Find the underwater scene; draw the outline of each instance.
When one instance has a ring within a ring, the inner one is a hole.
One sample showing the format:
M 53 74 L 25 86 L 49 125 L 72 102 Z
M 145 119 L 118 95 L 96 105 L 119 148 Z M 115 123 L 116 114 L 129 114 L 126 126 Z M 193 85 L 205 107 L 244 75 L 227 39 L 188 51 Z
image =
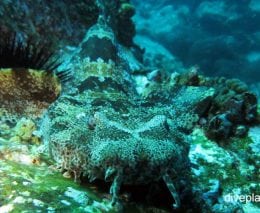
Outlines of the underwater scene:
M 260 213 L 260 0 L 254 0 L 47 0 L 0 0 L 0 213 L 145 213 Z

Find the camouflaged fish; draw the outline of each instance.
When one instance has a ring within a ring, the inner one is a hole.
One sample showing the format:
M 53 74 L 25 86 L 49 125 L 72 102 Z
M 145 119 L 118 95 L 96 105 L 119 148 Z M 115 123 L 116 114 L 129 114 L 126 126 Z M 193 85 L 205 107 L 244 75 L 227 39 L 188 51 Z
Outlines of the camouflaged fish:
M 180 208 L 180 200 L 177 188 L 181 179 L 186 177 L 189 172 L 189 163 L 188 154 L 189 150 L 188 137 L 184 132 L 198 120 L 194 112 L 195 105 L 213 94 L 204 88 L 197 88 L 193 87 L 171 90 L 172 94 L 168 94 L 168 96 L 152 93 L 146 99 L 136 93 L 134 83 L 119 52 L 115 37 L 112 30 L 106 25 L 99 23 L 91 28 L 87 33 L 74 59 L 74 65 L 72 69 L 74 78 L 73 85 L 68 93 L 62 95 L 49 109 L 42 122 L 44 140 L 51 155 L 64 171 L 68 171 L 74 174 L 75 180 L 78 181 L 82 176 L 88 178 L 90 182 L 96 179 L 100 179 L 111 183 L 112 204 L 119 202 L 120 187 L 124 184 L 140 185 L 163 179 L 172 195 L 174 208 Z

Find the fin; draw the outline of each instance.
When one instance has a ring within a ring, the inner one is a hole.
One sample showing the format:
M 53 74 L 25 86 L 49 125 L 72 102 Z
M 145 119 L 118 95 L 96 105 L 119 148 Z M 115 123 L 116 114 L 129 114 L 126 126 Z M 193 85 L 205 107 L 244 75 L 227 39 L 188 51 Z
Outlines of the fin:
M 112 196 L 112 201 L 111 203 L 113 206 L 117 204 L 118 202 L 119 204 L 119 195 L 122 182 L 122 178 L 121 175 L 116 175 L 110 188 L 110 193 Z
M 180 199 L 175 187 L 172 180 L 168 174 L 165 174 L 163 177 L 163 179 L 169 190 L 174 200 L 173 207 L 174 209 L 178 209 L 180 206 Z
M 116 169 L 114 168 L 109 167 L 106 171 L 105 176 L 105 181 L 107 181 L 111 180 L 111 179 L 116 173 Z
M 90 184 L 91 183 L 96 180 L 96 177 L 93 175 L 89 175 L 88 177 L 89 179 Z

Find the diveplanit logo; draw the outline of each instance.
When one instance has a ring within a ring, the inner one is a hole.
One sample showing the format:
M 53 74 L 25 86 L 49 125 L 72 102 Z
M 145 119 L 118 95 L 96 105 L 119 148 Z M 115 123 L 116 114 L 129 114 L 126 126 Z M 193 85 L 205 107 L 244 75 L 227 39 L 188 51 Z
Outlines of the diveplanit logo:
M 252 193 L 254 194 L 246 195 L 240 195 L 230 194 L 224 195 L 224 201 L 227 202 L 234 202 L 247 203 L 260 202 L 260 195 L 256 194 Z

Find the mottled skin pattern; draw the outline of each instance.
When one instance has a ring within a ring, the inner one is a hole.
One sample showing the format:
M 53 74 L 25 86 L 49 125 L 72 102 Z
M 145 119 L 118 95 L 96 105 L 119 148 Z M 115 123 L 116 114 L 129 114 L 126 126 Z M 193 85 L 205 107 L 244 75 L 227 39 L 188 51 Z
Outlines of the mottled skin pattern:
M 90 181 L 97 179 L 101 179 L 112 183 L 110 192 L 113 196 L 112 202 L 117 203 L 121 184 L 145 184 L 163 179 L 171 192 L 174 199 L 174 208 L 178 208 L 181 204 L 173 182 L 178 185 L 178 180 L 186 175 L 189 171 L 189 163 L 188 156 L 189 146 L 187 142 L 187 137 L 184 133 L 196 119 L 192 112 L 192 108 L 207 96 L 204 89 L 183 89 L 168 95 L 168 102 L 158 102 L 143 99 L 135 93 L 134 84 L 126 70 L 110 60 L 106 62 L 100 59 L 95 60 L 83 59 L 77 69 L 80 77 L 75 84 L 74 93 L 63 95 L 50 107 L 46 116 L 43 121 L 45 129 L 45 140 L 52 156 L 62 168 L 74 173 L 75 180 L 79 179 L 81 175 L 88 177 Z M 89 45 L 89 38 L 104 39 L 111 39 L 109 46 L 114 43 L 110 33 L 102 33 L 103 37 L 92 31 L 85 41 Z M 97 52 L 100 56 L 102 56 L 102 52 Z
M 74 78 L 68 83 L 69 87 L 68 93 L 64 92 L 59 99 L 52 104 L 42 121 L 42 135 L 52 157 L 63 170 L 73 173 L 77 182 L 83 175 L 91 181 L 99 179 L 112 183 L 110 191 L 112 195 L 112 203 L 118 203 L 121 184 L 145 184 L 162 179 L 173 196 L 173 208 L 179 208 L 181 204 L 179 196 L 180 183 L 189 173 L 189 162 L 188 155 L 189 149 L 188 136 L 189 130 L 197 120 L 194 109 L 207 98 L 211 98 L 213 92 L 202 86 L 208 86 L 203 84 L 198 87 L 192 87 L 189 80 L 187 85 L 171 86 L 166 89 L 162 86 L 161 90 L 150 91 L 146 99 L 139 96 L 135 91 L 135 84 L 127 67 L 131 67 L 126 58 L 130 55 L 124 54 L 125 47 L 134 48 L 133 39 L 135 32 L 134 25 L 131 20 L 134 10 L 128 0 L 116 1 L 101 0 L 94 1 L 90 0 L 86 7 L 81 7 L 81 1 L 74 2 L 71 6 L 80 10 L 69 9 L 74 13 L 69 15 L 70 18 L 85 18 L 80 21 L 88 31 L 72 61 Z M 56 41 L 61 33 L 64 41 L 68 40 L 68 35 L 62 31 L 69 25 L 59 21 L 55 24 L 46 22 L 43 18 L 44 24 L 39 23 L 39 35 L 44 35 L 48 39 Z M 26 88 L 34 99 L 35 94 L 41 99 L 47 99 L 47 105 L 59 95 L 59 82 L 55 82 L 52 86 L 51 79 L 39 78 L 44 87 L 50 83 L 47 88 L 50 93 L 46 93 L 46 87 L 40 94 L 38 86 L 36 91 Z M 248 121 L 252 118 L 251 113 L 255 114 L 255 107 L 251 107 L 256 101 L 253 96 L 246 93 L 245 98 L 249 102 L 245 102 L 246 116 Z M 14 21 L 7 18 L 2 27 Z M 25 83 L 21 80 L 22 86 L 28 86 L 28 78 Z M 13 30 L 24 31 L 15 25 Z M 52 30 L 47 28 L 46 24 L 54 26 Z M 26 90 L 17 90 L 24 96 Z M 5 92 L 0 99 L 7 100 Z M 16 5 L 9 8 L 16 12 Z M 77 43 L 79 35 L 72 41 Z M 57 32 L 55 25 L 61 28 Z M 88 10 L 91 16 L 86 16 Z M 19 104 L 24 110 L 24 104 Z M 82 27 L 74 25 L 76 29 Z M 59 33 L 54 36 L 52 32 Z M 75 34 L 67 32 L 70 36 Z M 83 30 L 75 30 L 79 33 Z M 26 76 L 31 72 L 25 72 Z M 28 101 L 27 97 L 22 99 Z

